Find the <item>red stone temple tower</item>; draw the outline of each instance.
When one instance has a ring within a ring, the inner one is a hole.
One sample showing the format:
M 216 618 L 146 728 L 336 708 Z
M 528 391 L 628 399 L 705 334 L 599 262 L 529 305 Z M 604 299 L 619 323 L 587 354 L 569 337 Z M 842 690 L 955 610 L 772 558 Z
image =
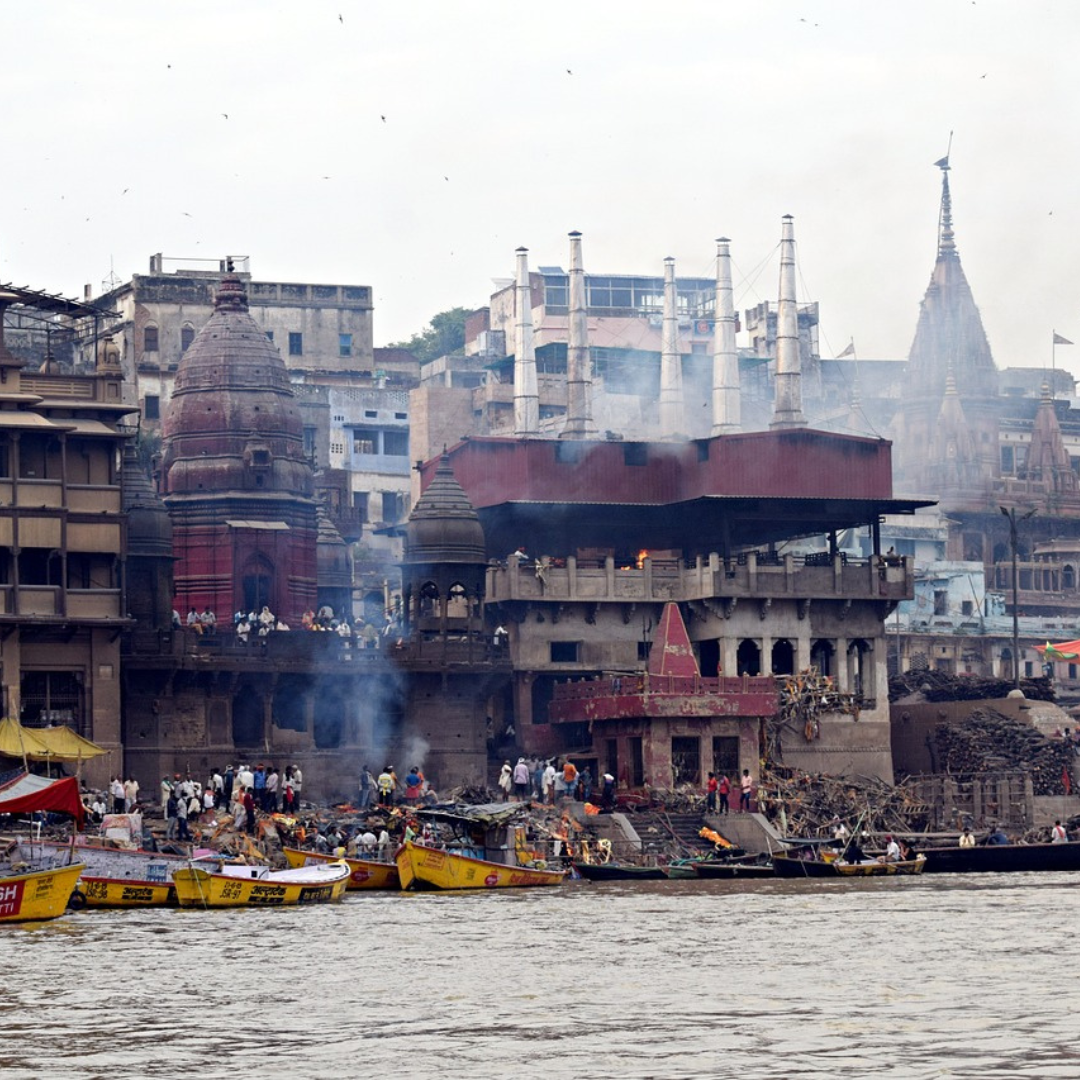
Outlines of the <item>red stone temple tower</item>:
M 227 625 L 236 610 L 260 609 L 264 604 L 286 622 L 298 625 L 304 609 L 315 606 L 317 521 L 311 467 L 304 454 L 301 417 L 282 357 L 250 314 L 242 281 L 232 272 L 222 280 L 213 314 L 179 361 L 170 409 L 164 421 L 161 492 L 174 524 L 176 608 L 183 615 L 194 606 L 200 612 L 207 606 Z

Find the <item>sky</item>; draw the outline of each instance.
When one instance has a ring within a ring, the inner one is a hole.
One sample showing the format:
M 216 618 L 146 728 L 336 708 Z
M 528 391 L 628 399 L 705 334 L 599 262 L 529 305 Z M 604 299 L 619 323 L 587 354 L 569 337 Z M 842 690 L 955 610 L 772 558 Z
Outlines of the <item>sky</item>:
M 781 216 L 795 215 L 799 300 L 821 303 L 821 355 L 838 355 L 853 339 L 859 358 L 906 358 L 935 255 L 940 173 L 933 165 L 949 148 L 957 245 L 999 367 L 1047 365 L 1053 330 L 1078 344 L 1056 349 L 1056 363 L 1080 377 L 1076 175 L 1080 159 L 1080 5 L 1073 0 L 910 0 L 888 5 L 867 0 L 687 0 L 665 5 L 627 0 L 551 0 L 543 5 L 474 0 L 336 0 L 131 3 L 43 0 L 5 7 L 5 61 L 0 69 L 6 153 L 0 220 L 0 280 L 73 296 L 148 269 L 150 254 L 163 252 L 168 270 L 246 254 L 255 279 L 371 285 L 376 346 L 408 337 L 439 310 L 485 305 L 496 279 L 513 276 L 515 247 L 527 246 L 532 265 L 567 265 L 568 231 L 581 230 L 587 272 L 661 274 L 664 256 L 674 256 L 681 276 L 712 276 L 716 236 L 731 237 L 739 309 L 776 299 Z

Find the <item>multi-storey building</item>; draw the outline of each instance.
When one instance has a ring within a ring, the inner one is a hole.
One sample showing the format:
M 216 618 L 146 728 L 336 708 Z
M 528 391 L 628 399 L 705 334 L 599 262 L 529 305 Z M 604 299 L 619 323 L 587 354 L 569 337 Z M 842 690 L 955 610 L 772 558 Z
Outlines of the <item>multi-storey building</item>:
M 86 767 L 89 779 L 100 781 L 122 768 L 120 713 L 120 634 L 133 624 L 128 615 L 127 543 L 121 446 L 134 431 L 121 423 L 133 407 L 124 401 L 118 351 L 102 340 L 92 373 L 76 374 L 53 361 L 40 371 L 29 369 L 6 348 L 0 331 L 0 659 L 4 713 L 31 725 L 66 724 L 110 751 Z M 0 288 L 0 307 L 29 323 L 29 312 L 45 313 L 72 333 L 104 317 L 97 307 L 5 285 Z

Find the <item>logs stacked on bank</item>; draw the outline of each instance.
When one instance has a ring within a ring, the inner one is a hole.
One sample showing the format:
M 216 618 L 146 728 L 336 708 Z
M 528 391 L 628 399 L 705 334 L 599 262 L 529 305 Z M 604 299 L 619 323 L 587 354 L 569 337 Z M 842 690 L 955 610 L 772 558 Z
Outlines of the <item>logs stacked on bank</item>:
M 924 700 L 932 702 L 973 700 L 1003 698 L 1014 688 L 1013 681 L 974 675 L 960 676 L 945 672 L 930 670 L 910 670 L 902 674 L 889 676 L 889 701 L 893 702 L 913 694 L 919 694 Z M 1051 681 L 1045 678 L 1026 678 L 1021 680 L 1020 687 L 1025 697 L 1032 700 L 1052 701 L 1055 697 Z
M 775 766 L 764 774 L 757 796 L 758 805 L 786 836 L 829 836 L 834 818 L 839 818 L 850 831 L 876 833 L 924 831 L 928 825 L 928 808 L 919 799 L 913 787 L 906 783 L 895 786 L 873 777 L 841 777 L 807 773 L 782 766 Z
M 941 771 L 952 774 L 971 775 L 994 772 L 1019 771 L 1031 774 L 1035 795 L 1066 795 L 1064 775 L 1071 774 L 1076 752 L 1068 740 L 1048 738 L 1029 724 L 1004 715 L 991 708 L 976 709 L 964 720 L 958 723 L 937 725 L 933 734 Z

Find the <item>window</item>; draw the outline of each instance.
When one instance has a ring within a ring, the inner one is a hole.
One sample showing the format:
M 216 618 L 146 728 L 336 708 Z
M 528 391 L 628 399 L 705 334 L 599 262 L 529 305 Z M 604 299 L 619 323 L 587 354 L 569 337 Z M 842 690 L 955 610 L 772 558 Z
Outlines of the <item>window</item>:
M 196 333 L 192 327 L 186 326 L 181 328 L 181 351 L 183 352 L 187 350 L 193 341 Z
M 146 394 L 144 401 L 144 415 L 147 420 L 156 420 L 160 418 L 160 399 L 158 395 L 154 395 Z
M 948 612 L 948 594 L 947 590 L 934 590 L 934 614 L 937 616 L 945 616 Z
M 144 327 L 143 346 L 143 352 L 157 352 L 159 349 L 159 334 L 157 326 L 151 326 Z
M 313 426 L 304 426 L 303 431 L 303 447 L 305 455 L 313 460 L 316 456 L 316 444 L 317 428 Z
M 395 419 L 402 420 L 407 420 L 407 413 L 403 412 L 394 412 Z
M 1012 446 L 1003 446 L 1000 448 L 1001 456 L 1001 473 L 1008 475 L 1014 473 L 1014 455 Z
M 352 333 L 341 333 L 339 336 L 339 357 L 350 357 L 352 354 Z
M 399 456 L 408 456 L 409 450 L 409 439 L 408 432 L 402 431 L 384 431 L 383 436 L 383 451 L 386 455 Z
M 267 339 L 272 342 L 274 341 L 274 330 L 267 330 L 266 335 Z
M 289 332 L 289 356 L 299 356 L 303 355 L 303 336 L 301 332 Z
M 555 663 L 577 663 L 579 659 L 580 642 L 574 641 L 551 641 L 550 646 L 550 662 Z
M 378 414 L 377 410 L 365 410 L 365 418 L 377 418 Z
M 358 512 L 359 519 L 362 524 L 367 523 L 369 519 L 368 514 L 368 507 L 369 493 L 365 492 L 352 492 L 352 498 L 353 506 Z
M 963 600 L 961 603 L 961 612 L 963 616 L 968 617 L 973 614 L 973 605 L 971 600 Z
M 363 428 L 354 428 L 353 433 L 353 454 L 375 454 L 379 452 L 379 433 L 377 429 Z
M 389 523 L 397 523 L 405 516 L 405 498 L 403 494 L 398 492 L 382 492 L 382 521 Z

